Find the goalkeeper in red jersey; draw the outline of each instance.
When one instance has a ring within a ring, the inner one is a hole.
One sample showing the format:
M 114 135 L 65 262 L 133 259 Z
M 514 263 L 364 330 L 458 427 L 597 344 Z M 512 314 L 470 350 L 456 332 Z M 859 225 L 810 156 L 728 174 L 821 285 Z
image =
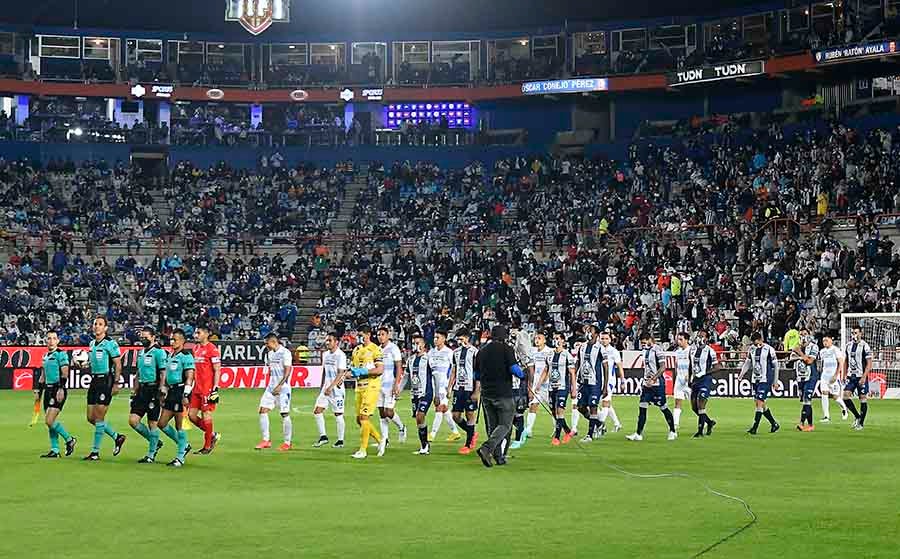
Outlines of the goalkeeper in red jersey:
M 213 415 L 218 403 L 218 390 L 220 378 L 220 353 L 217 347 L 209 341 L 210 333 L 208 327 L 202 326 L 196 328 L 195 337 L 196 342 L 193 348 L 193 355 L 195 363 L 195 385 L 191 395 L 188 413 L 190 421 L 204 432 L 204 447 L 195 453 L 205 455 L 212 453 L 220 438 L 220 434 L 215 432 L 213 424 Z

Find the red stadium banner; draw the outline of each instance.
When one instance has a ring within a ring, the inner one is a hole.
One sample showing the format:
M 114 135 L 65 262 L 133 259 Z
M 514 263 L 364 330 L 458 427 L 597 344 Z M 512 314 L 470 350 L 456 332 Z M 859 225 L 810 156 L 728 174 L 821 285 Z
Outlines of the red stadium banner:
M 267 385 L 269 377 L 268 367 L 262 366 L 256 366 L 248 367 L 244 366 L 232 367 L 223 365 L 221 369 L 220 385 L 224 388 L 263 388 Z M 289 381 L 292 388 L 320 388 L 323 380 L 323 366 L 293 366 Z

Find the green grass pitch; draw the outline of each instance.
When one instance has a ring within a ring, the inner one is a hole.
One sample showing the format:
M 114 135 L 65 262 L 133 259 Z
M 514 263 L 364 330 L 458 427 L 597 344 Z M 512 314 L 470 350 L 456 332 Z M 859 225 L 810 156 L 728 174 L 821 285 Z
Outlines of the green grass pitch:
M 746 499 L 759 516 L 758 524 L 706 555 L 723 558 L 768 558 L 897 557 L 900 401 L 873 401 L 866 431 L 853 433 L 831 405 L 837 421 L 806 434 L 793 430 L 800 408 L 796 401 L 776 400 L 771 405 L 784 430 L 771 436 L 766 429 L 754 439 L 745 434 L 753 413 L 751 400 L 712 400 L 709 411 L 720 422 L 712 438 L 691 440 L 695 416 L 687 409 L 682 419 L 682 439 L 666 442 L 663 416 L 651 408 L 644 443 L 629 443 L 623 436 L 635 428 L 636 399 L 620 397 L 613 402 L 626 429 L 580 449 L 575 445 L 550 447 L 551 419 L 541 413 L 534 438 L 510 460 L 509 467 L 486 470 L 475 456 L 458 456 L 458 443 L 445 443 L 446 424 L 428 457 L 412 456 L 417 444 L 413 430 L 407 444 L 391 446 L 386 457 L 355 461 L 349 457 L 358 444 L 358 430 L 349 418 L 346 449 L 314 448 L 313 391 L 294 391 L 295 450 L 288 453 L 252 450 L 259 437 L 256 410 L 259 391 L 224 391 L 216 425 L 224 440 L 212 456 L 191 456 L 182 470 L 134 463 L 146 450 L 146 442 L 127 426 L 127 396 L 118 395 L 107 419 L 129 438 L 121 455 L 113 459 L 111 441 L 106 437 L 100 463 L 79 461 L 88 452 L 92 433 L 84 419 L 84 391 L 73 391 L 61 419 L 80 442 L 75 456 L 53 461 L 37 459 L 49 446 L 42 422 L 30 429 L 31 394 L 3 391 L 0 395 L 0 478 L 3 518 L 0 524 L 0 557 L 135 558 L 167 556 L 262 557 L 278 551 L 300 557 L 536 557 L 689 557 L 741 525 L 747 518 L 739 504 L 708 495 L 694 481 L 675 479 L 643 480 L 627 478 L 604 466 L 605 459 L 637 473 L 687 472 L 703 478 L 717 490 Z M 272 413 L 273 443 L 280 442 L 280 420 Z M 413 426 L 406 396 L 399 407 L 408 426 Z M 160 460 L 172 457 L 174 446 L 166 437 Z M 195 449 L 202 444 L 199 430 L 189 432 Z M 333 438 L 334 418 L 327 418 L 328 432 Z

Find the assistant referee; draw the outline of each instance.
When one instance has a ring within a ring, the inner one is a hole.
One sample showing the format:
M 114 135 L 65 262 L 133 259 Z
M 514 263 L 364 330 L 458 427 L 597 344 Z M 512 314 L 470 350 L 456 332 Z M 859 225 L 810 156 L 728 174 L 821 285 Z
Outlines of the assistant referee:
M 506 327 L 499 325 L 491 330 L 491 339 L 475 356 L 474 370 L 479 374 L 481 385 L 481 400 L 485 416 L 487 431 L 490 437 L 478 448 L 477 453 L 483 463 L 487 467 L 506 464 L 505 451 L 502 444 L 506 439 L 511 429 L 515 410 L 512 386 L 512 375 L 525 378 L 525 373 L 518 364 L 512 347 L 506 343 L 508 333 Z M 532 379 L 528 379 L 529 387 Z

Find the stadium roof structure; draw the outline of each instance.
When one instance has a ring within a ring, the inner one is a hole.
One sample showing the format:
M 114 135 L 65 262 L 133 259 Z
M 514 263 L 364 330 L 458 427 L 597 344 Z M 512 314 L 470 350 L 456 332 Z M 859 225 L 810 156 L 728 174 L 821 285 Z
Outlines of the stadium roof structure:
M 784 8 L 784 2 L 767 2 L 763 0 L 632 0 L 625 2 L 605 0 L 348 0 L 291 0 L 291 21 L 284 30 L 298 32 L 401 31 L 414 30 L 420 32 L 479 31 L 547 25 L 560 25 L 570 22 L 701 16 L 706 18 L 750 6 L 771 6 L 773 10 Z M 94 28 L 225 33 L 234 32 L 234 23 L 224 22 L 225 0 L 34 0 L 15 4 L 15 8 L 0 12 L 0 23 L 25 27 L 36 26 L 70 27 Z

